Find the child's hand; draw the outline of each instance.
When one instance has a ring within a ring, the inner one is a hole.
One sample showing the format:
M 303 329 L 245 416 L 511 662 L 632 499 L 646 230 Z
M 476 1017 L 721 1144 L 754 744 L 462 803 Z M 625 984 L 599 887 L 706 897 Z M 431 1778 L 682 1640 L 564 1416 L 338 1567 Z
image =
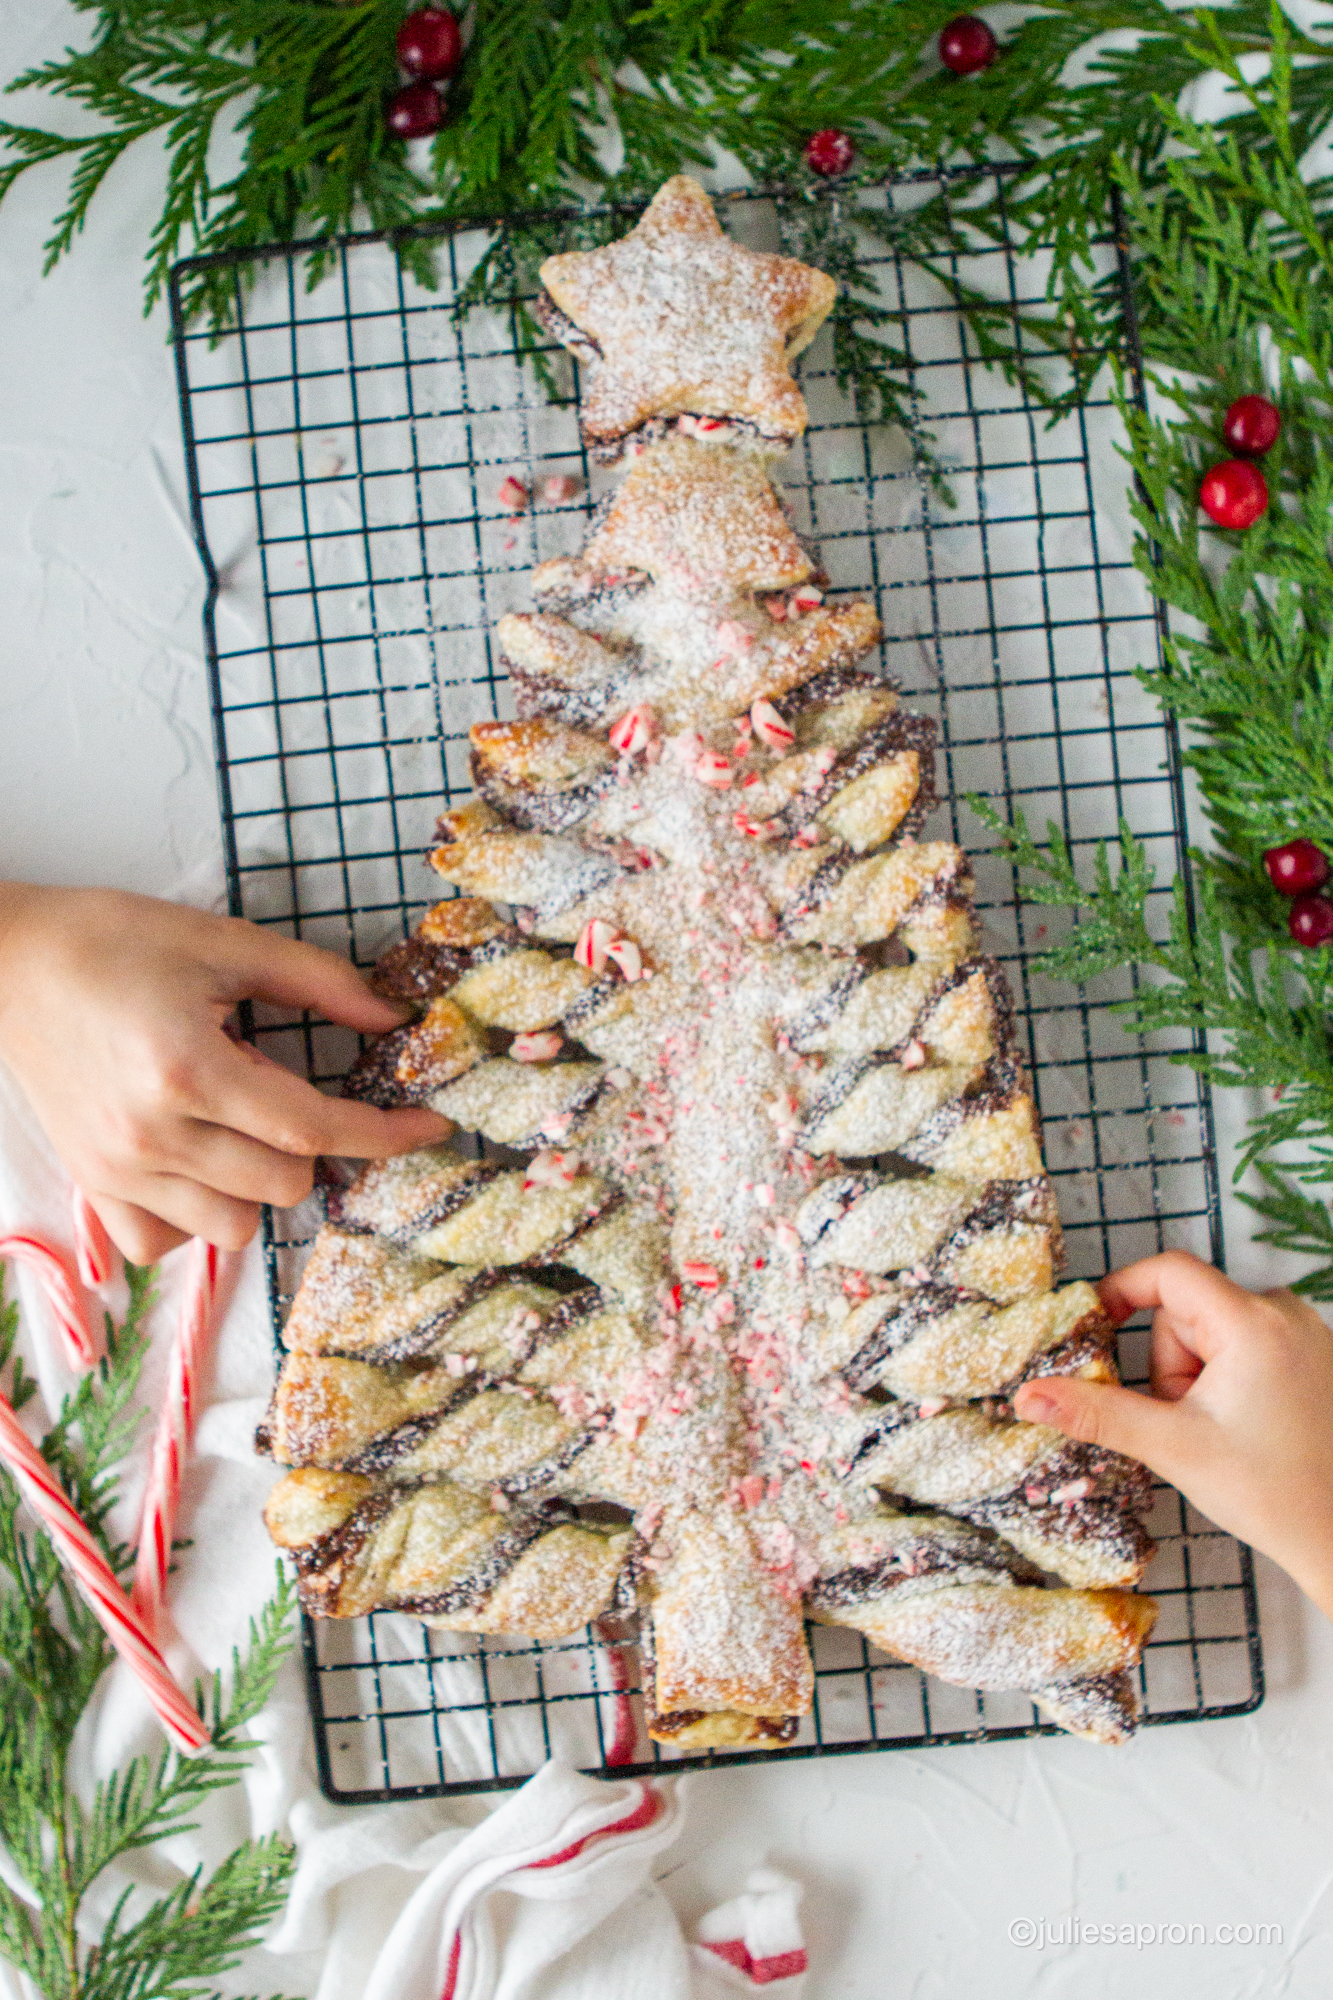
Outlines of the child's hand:
M 1286 1290 L 1254 1295 L 1188 1253 L 1170 1251 L 1111 1274 L 1099 1288 L 1104 1307 L 1118 1324 L 1136 1310 L 1153 1307 L 1151 1394 L 1053 1376 L 1022 1385 L 1013 1400 L 1020 1416 L 1136 1458 L 1174 1485 L 1210 1519 L 1279 1562 L 1326 1613 L 1333 1617 L 1333 1332 L 1315 1310 Z
M 127 1257 L 150 1263 L 191 1234 L 236 1249 L 254 1235 L 262 1202 L 289 1207 L 311 1191 L 315 1156 L 327 1153 L 379 1159 L 440 1140 L 453 1128 L 427 1109 L 384 1110 L 326 1096 L 223 1030 L 238 1003 L 254 998 L 313 1013 L 366 1032 L 385 1031 L 403 1019 L 399 1008 L 371 994 L 350 962 L 269 930 L 141 896 L 101 890 L 64 890 L 0 883 L 0 1053 L 18 1078 L 59 1155 Z

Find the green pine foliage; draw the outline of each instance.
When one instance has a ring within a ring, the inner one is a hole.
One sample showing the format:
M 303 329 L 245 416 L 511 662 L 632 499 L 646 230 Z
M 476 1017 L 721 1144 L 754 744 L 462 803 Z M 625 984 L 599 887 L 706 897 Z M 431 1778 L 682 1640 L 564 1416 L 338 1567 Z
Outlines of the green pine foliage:
M 1169 102 L 1227 51 L 1232 62 L 1269 52 L 1274 31 L 1267 0 L 1236 0 L 1221 12 L 1159 0 L 1043 0 L 1005 31 L 1000 58 L 987 73 L 959 80 L 939 65 L 935 37 L 957 8 L 953 0 L 744 0 L 479 0 L 464 63 L 449 89 L 449 115 L 424 164 L 384 128 L 384 102 L 400 80 L 393 46 L 405 0 L 73 0 L 90 21 L 87 44 L 35 65 L 8 86 L 65 97 L 89 115 L 87 130 L 70 136 L 14 120 L 1 123 L 0 197 L 30 167 L 64 162 L 69 188 L 47 248 L 52 262 L 70 249 L 109 170 L 137 141 L 155 138 L 166 150 L 165 201 L 148 253 L 147 301 L 159 297 L 175 256 L 369 227 L 399 231 L 403 260 L 429 282 L 430 242 L 410 232 L 413 222 L 643 200 L 666 175 L 733 155 L 760 185 L 784 184 L 804 204 L 852 216 L 935 267 L 971 304 L 979 333 L 1010 357 L 1014 329 L 955 277 L 953 259 L 981 237 L 1000 241 L 1007 231 L 1053 251 L 1053 298 L 1111 228 L 1113 160 L 1162 186 L 1173 135 Z M 905 215 L 884 216 L 882 180 L 915 165 L 999 158 L 1021 164 L 1002 197 L 942 195 Z M 1110 280 L 1086 295 L 1087 320 L 1072 327 L 1063 314 L 1034 315 L 1029 332 L 1074 359 L 1080 384 L 1113 346 L 1123 306 Z M 1333 43 L 1294 34 L 1290 113 L 1297 153 L 1321 125 L 1329 99 Z M 813 130 L 842 128 L 858 145 L 857 167 L 832 186 L 805 169 L 801 149 Z M 234 278 L 228 271 L 198 274 L 186 304 L 225 322 Z M 1243 102 L 1230 123 L 1247 158 L 1271 161 L 1274 141 L 1262 119 Z M 218 166 L 231 136 L 241 145 L 235 172 Z
M 245 1725 L 265 1705 L 289 1640 L 294 1594 L 280 1572 L 277 1594 L 251 1629 L 246 1653 L 234 1655 L 227 1691 L 220 1675 L 195 1697 L 213 1736 L 202 1755 L 184 1758 L 169 1750 L 132 1759 L 89 1793 L 70 1759 L 75 1730 L 114 1651 L 45 1536 L 30 1523 L 11 1478 L 0 1469 L 0 1839 L 28 1894 L 0 1880 L 0 1954 L 21 1970 L 47 2000 L 203 2000 L 216 1976 L 236 1966 L 244 1949 L 282 1907 L 293 1850 L 274 1837 L 243 1843 L 205 1879 L 198 1870 L 161 1898 L 128 1888 L 118 1899 L 96 1945 L 86 1943 L 79 1913 L 90 1888 L 113 1862 L 192 1827 L 191 1815 L 208 1794 L 237 1782 L 250 1749 Z M 129 1578 L 134 1552 L 110 1537 L 108 1520 L 116 1494 L 116 1466 L 130 1443 L 138 1415 L 131 1405 L 147 1343 L 142 1326 L 152 1302 L 151 1273 L 129 1269 L 130 1305 L 119 1327 L 106 1317 L 106 1357 L 68 1396 L 39 1447 L 118 1575 Z M 20 1409 L 36 1391 L 14 1352 L 18 1308 L 0 1303 L 0 1371 L 7 1371 L 9 1400 Z
M 1224 1084 L 1250 1087 L 1260 1095 L 1237 1168 L 1258 1167 L 1265 1192 L 1245 1198 L 1268 1225 L 1257 1239 L 1323 1261 L 1299 1286 L 1314 1297 L 1333 1298 L 1333 1220 L 1317 1190 L 1333 1182 L 1333 947 L 1301 948 L 1287 934 L 1288 903 L 1268 885 L 1262 852 L 1301 834 L 1333 853 L 1333 570 L 1330 566 L 1330 504 L 1333 500 L 1333 246 L 1328 233 L 1330 183 L 1301 181 L 1298 158 L 1307 133 L 1297 112 L 1298 51 L 1275 7 L 1272 74 L 1250 83 L 1219 35 L 1209 45 L 1266 137 L 1262 146 L 1198 126 L 1163 103 L 1160 114 L 1178 150 L 1157 187 L 1127 158 L 1115 163 L 1134 246 L 1152 396 L 1148 414 L 1122 377 L 1119 392 L 1135 479 L 1136 563 L 1174 616 L 1160 667 L 1140 668 L 1140 677 L 1185 728 L 1184 762 L 1194 773 L 1216 847 L 1193 856 L 1199 907 L 1176 884 L 1165 934 L 1149 920 L 1153 876 L 1142 848 L 1124 828 L 1117 865 L 1101 850 L 1085 887 L 1055 826 L 1040 846 L 1020 817 L 1010 829 L 982 807 L 1030 879 L 1025 895 L 1079 911 L 1077 925 L 1043 963 L 1054 976 L 1084 979 L 1129 963 L 1145 969 L 1133 998 L 1118 1003 L 1133 1027 L 1194 1029 L 1214 1037 L 1210 1051 L 1177 1056 Z M 1276 397 L 1284 432 L 1262 465 L 1272 498 L 1268 511 L 1244 534 L 1213 529 L 1197 505 L 1202 471 L 1227 454 L 1220 423 L 1231 400 L 1250 391 Z

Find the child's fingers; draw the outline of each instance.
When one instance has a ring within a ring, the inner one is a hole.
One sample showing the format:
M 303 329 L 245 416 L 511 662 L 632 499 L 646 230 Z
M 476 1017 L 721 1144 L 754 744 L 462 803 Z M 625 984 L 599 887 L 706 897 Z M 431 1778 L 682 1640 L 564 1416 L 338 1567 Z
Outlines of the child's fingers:
M 236 968 L 245 996 L 312 1012 L 363 1032 L 381 1032 L 400 1024 L 410 1011 L 373 993 L 355 966 L 343 957 L 257 926 L 245 937 Z
M 115 1189 L 116 1198 L 146 1212 L 180 1232 L 180 1239 L 198 1236 L 222 1249 L 242 1250 L 255 1234 L 260 1222 L 260 1204 L 240 1200 L 182 1176 L 151 1173 L 123 1176 Z
M 204 1085 L 207 1121 L 246 1134 L 281 1153 L 313 1158 L 319 1155 L 341 1155 L 370 1159 L 385 1158 L 443 1141 L 455 1128 L 449 1121 L 422 1106 L 387 1111 L 352 1100 L 327 1097 L 291 1072 L 219 1037 L 221 1044 Z
M 88 1195 L 88 1199 L 115 1244 L 130 1262 L 142 1266 L 154 1264 L 170 1250 L 189 1240 L 186 1234 L 145 1209 L 106 1194 Z
M 247 1202 L 269 1203 L 278 1207 L 293 1207 L 309 1195 L 313 1185 L 313 1158 L 277 1150 L 241 1132 L 198 1121 L 190 1121 L 183 1126 L 180 1143 L 173 1149 L 178 1157 L 164 1159 L 163 1165 L 212 1189 Z
M 1189 1421 L 1178 1408 L 1122 1387 L 1093 1383 L 1076 1378 L 1051 1376 L 1021 1385 L 1014 1395 L 1015 1412 L 1025 1421 L 1048 1425 L 1073 1438 L 1113 1450 L 1142 1462 L 1165 1479 L 1174 1480 L 1180 1455 L 1181 1423 Z
M 1237 1319 L 1251 1303 L 1250 1296 L 1221 1273 L 1184 1251 L 1167 1251 L 1108 1275 L 1097 1287 L 1103 1306 L 1117 1325 L 1137 1311 L 1162 1309 L 1169 1314 L 1180 1343 L 1205 1363 L 1222 1348 Z
M 1151 1389 L 1154 1396 L 1165 1401 L 1177 1401 L 1189 1391 L 1202 1373 L 1203 1363 L 1194 1349 L 1181 1339 L 1174 1322 L 1166 1312 L 1160 1310 L 1154 1317 L 1150 1366 Z

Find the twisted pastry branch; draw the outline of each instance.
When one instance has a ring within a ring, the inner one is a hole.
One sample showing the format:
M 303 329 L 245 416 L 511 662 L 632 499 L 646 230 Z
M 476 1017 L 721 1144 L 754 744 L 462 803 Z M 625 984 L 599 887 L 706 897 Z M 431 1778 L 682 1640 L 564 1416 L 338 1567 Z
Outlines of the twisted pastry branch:
M 443 814 L 431 864 L 457 892 L 379 963 L 376 986 L 420 1011 L 363 1057 L 348 1088 L 379 1103 L 426 1102 L 506 1155 L 478 1162 L 447 1146 L 368 1167 L 332 1204 L 287 1328 L 289 1350 L 263 1441 L 292 1471 L 270 1501 L 270 1528 L 297 1559 L 306 1604 L 326 1616 L 402 1608 L 466 1629 L 552 1634 L 609 1611 L 637 1610 L 651 1730 L 690 1746 L 791 1741 L 812 1694 L 804 1615 L 857 1629 L 884 1651 L 967 1686 L 1024 1689 L 1066 1728 L 1113 1741 L 1133 1727 L 1132 1674 L 1154 1607 L 1130 1592 L 1152 1549 L 1139 1521 L 1147 1486 L 1139 1470 L 1014 1417 L 1012 1389 L 1034 1372 L 1115 1376 L 1110 1329 L 1088 1285 L 1057 1286 L 1060 1228 L 1002 972 L 979 950 L 967 856 L 924 832 L 933 793 L 933 733 L 863 661 L 879 634 L 869 605 L 826 602 L 827 578 L 789 521 L 745 426 L 717 437 L 680 414 L 638 455 L 579 555 L 542 565 L 534 611 L 498 623 L 520 713 L 472 730 L 474 799 Z

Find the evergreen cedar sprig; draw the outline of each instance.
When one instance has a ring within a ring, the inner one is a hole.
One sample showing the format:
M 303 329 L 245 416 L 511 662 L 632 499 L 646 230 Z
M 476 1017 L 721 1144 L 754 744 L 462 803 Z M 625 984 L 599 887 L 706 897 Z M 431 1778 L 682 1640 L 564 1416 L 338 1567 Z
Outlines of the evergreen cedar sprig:
M 66 161 L 70 191 L 47 248 L 52 262 L 72 246 L 105 174 L 137 140 L 155 137 L 168 155 L 166 199 L 150 245 L 147 298 L 157 299 L 176 255 L 464 216 L 510 216 L 568 204 L 641 202 L 665 176 L 733 154 L 760 185 L 786 184 L 802 202 L 858 218 L 911 257 L 930 262 L 968 305 L 985 349 L 1014 360 L 1013 323 L 956 277 L 955 260 L 980 238 L 1028 240 L 1053 251 L 1052 298 L 1077 276 L 1111 221 L 1111 161 L 1121 159 L 1162 188 L 1172 124 L 1166 101 L 1215 64 L 1217 46 L 1234 62 L 1270 51 L 1274 31 L 1266 0 L 1236 0 L 1221 17 L 1161 0 L 1046 0 L 1009 28 L 993 68 L 963 80 L 940 68 L 935 41 L 956 0 L 744 0 L 477 0 L 468 51 L 449 92 L 450 118 L 427 149 L 410 150 L 385 130 L 384 101 L 399 80 L 393 42 L 408 0 L 73 0 L 90 19 L 89 47 L 34 65 L 8 87 L 62 95 L 92 115 L 92 129 L 70 136 L 14 121 L 1 123 L 0 197 L 32 165 Z M 1075 393 L 1116 343 L 1123 306 L 1110 280 L 1083 292 L 1076 325 L 1061 312 L 1032 314 L 1028 334 L 1075 359 Z M 1023 164 L 999 195 L 989 183 L 887 216 L 880 191 L 885 176 L 925 162 L 1002 158 Z M 1295 31 L 1291 110 L 1298 153 L 1323 123 L 1333 84 L 1333 43 Z M 859 148 L 856 171 L 831 186 L 805 169 L 801 150 L 811 131 L 842 128 Z M 193 275 L 184 302 L 222 325 L 234 306 L 234 273 L 216 269 Z M 1230 124 L 1248 158 L 1271 159 L 1274 137 L 1253 109 L 1241 104 Z M 403 233 L 399 252 L 416 277 L 432 282 L 430 242 Z M 241 145 L 239 168 L 219 181 L 217 162 L 234 132 Z M 309 275 L 326 271 L 328 253 L 314 250 Z M 844 359 L 882 367 L 844 342 Z
M 95 1945 L 85 1944 L 78 1915 L 88 1890 L 113 1862 L 192 1827 L 190 1815 L 206 1795 L 237 1781 L 251 1747 L 244 1726 L 266 1703 L 291 1634 L 292 1590 L 280 1573 L 276 1595 L 250 1629 L 247 1652 L 234 1654 L 228 1694 L 219 1675 L 196 1699 L 212 1730 L 212 1743 L 200 1756 L 184 1758 L 169 1750 L 132 1759 L 87 1795 L 69 1766 L 73 1737 L 98 1681 L 115 1656 L 97 1620 L 73 1587 L 47 1536 L 29 1526 L 12 1480 L 0 1469 L 0 1838 L 32 1898 L 0 1880 L 0 1952 L 49 2000 L 202 2000 L 212 1979 L 237 1965 L 243 1950 L 282 1907 L 293 1851 L 275 1837 L 244 1842 L 204 1880 L 199 1869 L 162 1897 L 129 1888 L 119 1897 Z M 129 1268 L 130 1306 L 119 1328 L 106 1316 L 106 1359 L 69 1394 L 40 1448 L 119 1576 L 129 1577 L 134 1552 L 110 1538 L 106 1522 L 116 1494 L 115 1467 L 128 1447 L 137 1419 L 131 1404 L 147 1345 L 142 1325 L 153 1300 L 151 1273 Z M 36 1389 L 13 1352 L 18 1326 L 17 1307 L 0 1304 L 0 1370 L 10 1367 L 8 1394 L 18 1409 Z
M 1144 414 L 1121 381 L 1119 395 L 1135 477 L 1136 563 L 1177 618 L 1158 667 L 1140 668 L 1139 677 L 1186 728 L 1184 762 L 1194 771 L 1217 851 L 1193 855 L 1199 902 L 1196 922 L 1177 883 L 1164 935 L 1145 849 L 1122 827 L 1118 869 L 1097 849 L 1090 889 L 1083 886 L 1057 826 L 1039 846 L 1020 816 L 1010 828 L 980 805 L 1019 867 L 1033 872 L 1025 896 L 1079 911 L 1076 925 L 1040 963 L 1054 977 L 1085 979 L 1131 963 L 1147 970 L 1132 996 L 1114 1003 L 1134 1027 L 1208 1031 L 1221 1041 L 1215 1052 L 1174 1055 L 1219 1081 L 1261 1092 L 1236 1171 L 1257 1166 L 1266 1192 L 1243 1197 L 1268 1224 L 1257 1240 L 1322 1260 L 1297 1288 L 1333 1298 L 1333 1218 L 1314 1190 L 1333 1182 L 1333 949 L 1294 946 L 1286 929 L 1287 903 L 1267 883 L 1262 852 L 1301 834 L 1333 852 L 1333 582 L 1329 540 L 1333 481 L 1333 247 L 1327 231 L 1328 183 L 1304 186 L 1299 173 L 1300 123 L 1291 116 L 1291 93 L 1300 76 L 1275 9 L 1273 74 L 1261 85 L 1248 84 L 1219 41 L 1213 51 L 1269 137 L 1267 145 L 1250 148 L 1161 107 L 1165 128 L 1182 148 L 1156 188 L 1128 161 L 1116 165 L 1133 240 L 1155 414 Z M 1263 467 L 1273 502 L 1247 533 L 1223 533 L 1202 520 L 1197 501 L 1202 470 L 1225 454 L 1220 421 L 1231 399 L 1254 390 L 1277 395 L 1285 427 Z

